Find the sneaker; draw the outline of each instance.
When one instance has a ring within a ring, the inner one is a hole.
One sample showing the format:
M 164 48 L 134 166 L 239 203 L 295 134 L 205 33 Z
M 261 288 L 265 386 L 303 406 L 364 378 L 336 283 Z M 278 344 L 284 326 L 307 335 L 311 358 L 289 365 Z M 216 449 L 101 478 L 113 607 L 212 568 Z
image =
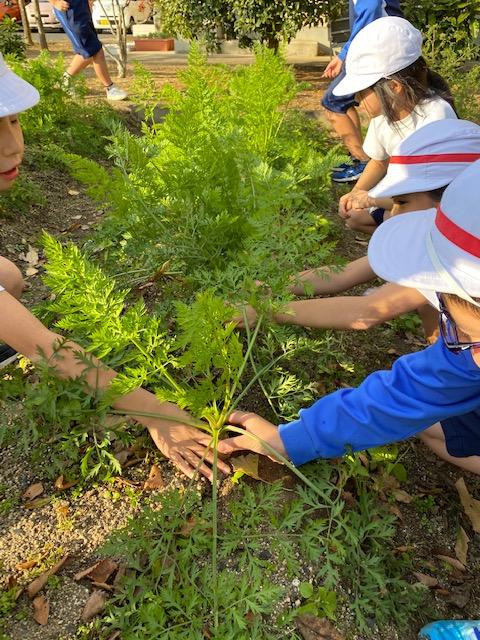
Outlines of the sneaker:
M 71 76 L 66 72 L 63 73 L 61 84 L 62 88 L 66 93 L 72 97 L 75 97 L 76 93 L 74 88 L 72 76 Z
M 332 181 L 339 183 L 351 182 L 355 182 L 359 179 L 363 172 L 365 168 L 367 163 L 361 162 L 357 162 L 346 166 L 348 167 L 339 172 L 334 172 L 332 176 Z
M 429 624 L 421 629 L 419 633 L 419 640 L 480 640 L 480 620 L 443 620 Z
M 332 168 L 331 171 L 334 173 L 343 171 L 351 166 L 352 166 L 352 162 L 344 162 Z
M 0 344 L 0 369 L 15 361 L 19 354 L 12 348 L 5 344 Z
M 119 88 L 113 84 L 106 88 L 106 95 L 108 100 L 113 101 L 120 101 L 126 99 L 128 95 L 127 92 Z

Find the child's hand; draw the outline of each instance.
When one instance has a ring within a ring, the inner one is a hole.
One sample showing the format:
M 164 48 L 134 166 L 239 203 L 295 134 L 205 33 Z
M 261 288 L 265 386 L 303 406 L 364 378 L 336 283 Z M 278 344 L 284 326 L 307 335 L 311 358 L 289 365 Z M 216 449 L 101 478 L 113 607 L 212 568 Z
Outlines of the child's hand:
M 270 450 L 266 449 L 257 438 L 262 440 L 281 455 L 288 457 L 278 432 L 278 427 L 252 412 L 234 411 L 229 417 L 230 424 L 242 427 L 248 432 L 257 437 L 242 435 L 233 437 L 220 441 L 218 446 L 218 450 L 220 454 L 228 455 L 236 451 L 248 450 L 265 455 L 278 462 Z
M 197 428 L 177 422 L 171 422 L 165 419 L 148 419 L 141 421 L 146 425 L 155 444 L 162 453 L 173 462 L 173 464 L 190 478 L 192 478 L 212 438 Z M 206 463 L 213 464 L 213 452 L 211 449 L 206 456 L 204 461 L 198 469 L 211 482 L 213 478 L 212 470 Z M 168 405 L 168 413 L 177 419 L 184 418 L 187 422 L 191 421 L 191 416 L 174 405 Z M 218 464 L 219 470 L 226 474 L 230 473 L 230 467 L 219 459 Z M 161 413 L 165 414 L 166 410 L 162 407 Z
M 322 77 L 330 78 L 334 78 L 339 75 L 342 70 L 343 62 L 338 56 L 334 56 L 325 69 L 322 75 Z
M 69 3 L 65 0 L 50 0 L 52 5 L 58 10 L 61 11 L 67 11 L 70 7 Z
M 344 219 L 348 219 L 350 217 L 351 201 L 353 195 L 353 191 L 343 195 L 339 200 L 338 211 L 340 216 Z
M 350 191 L 348 204 L 350 209 L 356 209 L 360 210 L 364 209 L 368 209 L 375 206 L 375 199 L 370 197 L 367 191 L 359 189 L 351 192 Z
M 245 317 L 249 328 L 254 328 L 257 322 L 258 316 L 257 312 L 251 305 L 246 305 L 242 307 L 238 307 L 238 315 L 234 316 L 231 320 L 240 328 L 245 328 Z

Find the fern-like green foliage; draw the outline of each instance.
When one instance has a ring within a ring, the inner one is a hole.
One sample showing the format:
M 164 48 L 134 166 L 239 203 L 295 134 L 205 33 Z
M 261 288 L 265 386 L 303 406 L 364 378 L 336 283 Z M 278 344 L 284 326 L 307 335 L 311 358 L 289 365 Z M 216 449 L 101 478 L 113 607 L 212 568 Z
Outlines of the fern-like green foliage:
M 91 194 L 107 205 L 108 214 L 96 238 L 96 243 L 106 250 L 105 259 L 109 270 L 114 273 L 143 269 L 155 273 L 159 265 L 168 262 L 174 272 L 182 276 L 182 296 L 187 299 L 199 290 L 214 289 L 219 295 L 239 299 L 254 295 L 252 284 L 255 279 L 267 280 L 274 296 L 284 298 L 288 274 L 300 270 L 308 259 L 325 260 L 331 256 L 331 244 L 327 241 L 328 225 L 319 208 L 325 203 L 331 165 L 339 159 L 335 150 L 327 152 L 323 135 L 311 136 L 312 128 L 304 118 L 288 108 L 298 89 L 293 73 L 281 57 L 264 48 L 257 48 L 255 64 L 234 70 L 207 64 L 204 55 L 194 46 L 190 55 L 188 68 L 178 74 L 184 88 L 180 90 L 168 85 L 159 94 L 145 70 L 138 71 L 136 87 L 137 100 L 151 120 L 143 125 L 143 137 L 138 138 L 117 127 L 111 137 L 111 153 L 118 169 L 109 176 L 83 160 L 69 156 L 67 161 L 74 175 L 88 184 Z M 160 102 L 168 105 L 168 113 L 161 123 L 155 122 L 153 106 Z

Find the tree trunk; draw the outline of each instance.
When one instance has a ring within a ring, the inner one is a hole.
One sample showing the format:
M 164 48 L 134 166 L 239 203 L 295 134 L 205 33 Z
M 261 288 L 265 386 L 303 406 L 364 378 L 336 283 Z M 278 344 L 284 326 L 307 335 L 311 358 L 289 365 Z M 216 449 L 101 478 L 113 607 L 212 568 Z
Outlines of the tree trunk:
M 48 50 L 48 46 L 44 29 L 39 5 L 39 0 L 32 0 L 35 12 L 39 37 L 40 46 L 42 50 Z
M 31 33 L 30 25 L 29 25 L 25 7 L 25 3 L 24 0 L 18 0 L 18 4 L 20 9 L 22 25 L 24 34 L 24 39 L 29 46 L 33 46 L 34 44 Z
M 114 61 L 117 66 L 117 77 L 122 78 L 126 78 L 128 52 L 127 47 L 127 27 L 123 10 L 118 1 L 119 0 L 112 0 L 112 3 L 115 26 L 110 25 L 110 29 L 113 35 L 115 35 L 117 40 L 118 54 L 114 55 L 108 48 L 108 45 L 104 47 L 105 54 Z M 102 0 L 99 0 L 100 7 L 105 15 L 107 15 L 102 4 Z

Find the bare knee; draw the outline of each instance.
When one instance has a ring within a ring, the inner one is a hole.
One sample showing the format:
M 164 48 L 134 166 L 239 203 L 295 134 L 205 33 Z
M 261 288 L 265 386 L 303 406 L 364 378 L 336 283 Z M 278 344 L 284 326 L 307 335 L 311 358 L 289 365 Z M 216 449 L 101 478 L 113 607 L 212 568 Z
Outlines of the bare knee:
M 20 299 L 25 288 L 25 284 L 21 272 L 16 265 L 6 258 L 0 257 L 0 285 L 11 295 L 18 299 Z

